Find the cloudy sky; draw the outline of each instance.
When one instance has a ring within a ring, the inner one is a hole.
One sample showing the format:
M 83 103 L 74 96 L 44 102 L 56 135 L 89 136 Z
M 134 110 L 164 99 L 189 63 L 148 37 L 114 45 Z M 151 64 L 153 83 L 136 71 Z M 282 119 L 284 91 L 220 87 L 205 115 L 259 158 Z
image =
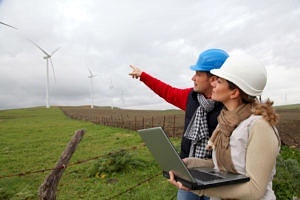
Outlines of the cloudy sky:
M 135 65 L 144 71 L 175 87 L 185 88 L 194 86 L 191 80 L 193 73 L 188 67 L 196 63 L 199 53 L 209 48 L 220 48 L 229 52 L 237 49 L 241 49 L 255 56 L 266 66 L 268 74 L 268 81 L 262 98 L 270 97 L 276 105 L 300 103 L 300 0 L 251 0 L 246 1 L 232 0 L 221 1 L 213 0 L 191 0 L 187 1 L 171 0 L 153 0 L 149 1 L 135 0 L 114 0 L 110 1 L 96 0 L 0 0 L 0 21 L 18 27 L 17 31 L 6 26 L 0 25 L 0 109 L 41 106 L 46 104 L 46 62 L 43 58 L 43 53 L 25 38 L 29 38 L 50 53 L 60 47 L 53 57 L 56 79 L 56 83 L 50 70 L 50 105 L 90 105 L 90 84 L 88 68 L 98 75 L 93 79 L 95 93 L 94 104 L 101 106 L 111 105 L 120 107 L 136 109 L 165 109 L 174 108 L 155 95 L 141 82 L 128 76 L 130 71 L 129 64 Z

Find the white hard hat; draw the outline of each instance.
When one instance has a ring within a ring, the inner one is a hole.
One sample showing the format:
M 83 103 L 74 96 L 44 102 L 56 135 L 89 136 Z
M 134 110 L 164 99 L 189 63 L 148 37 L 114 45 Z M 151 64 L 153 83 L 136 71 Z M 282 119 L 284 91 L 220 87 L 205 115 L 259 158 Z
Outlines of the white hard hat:
M 227 59 L 220 69 L 211 70 L 211 73 L 217 76 L 225 79 L 233 83 L 237 86 L 243 91 L 247 94 L 251 96 L 260 96 L 262 93 L 267 81 L 267 73 L 265 68 L 258 60 L 242 51 L 235 51 L 230 53 Z

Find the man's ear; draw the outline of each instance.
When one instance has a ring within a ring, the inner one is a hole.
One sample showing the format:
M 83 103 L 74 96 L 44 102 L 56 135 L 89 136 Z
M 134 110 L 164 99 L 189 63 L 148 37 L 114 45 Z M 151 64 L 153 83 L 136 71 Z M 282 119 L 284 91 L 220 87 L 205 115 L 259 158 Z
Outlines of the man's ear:
M 230 97 L 233 99 L 235 99 L 239 97 L 240 97 L 240 90 L 237 88 L 236 88 L 232 90 L 231 93 Z

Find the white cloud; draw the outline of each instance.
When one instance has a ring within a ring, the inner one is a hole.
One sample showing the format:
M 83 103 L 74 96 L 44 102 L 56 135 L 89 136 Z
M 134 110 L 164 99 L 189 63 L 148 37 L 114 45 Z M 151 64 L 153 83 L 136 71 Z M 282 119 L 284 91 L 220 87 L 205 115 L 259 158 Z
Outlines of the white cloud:
M 100 105 L 129 106 L 133 108 L 167 108 L 171 107 L 147 88 L 143 83 L 132 79 L 127 75 L 130 71 L 129 64 L 133 64 L 160 79 L 176 87 L 181 88 L 192 87 L 191 79 L 193 72 L 189 70 L 189 66 L 195 64 L 200 52 L 208 48 L 220 48 L 230 51 L 237 48 L 243 49 L 257 57 L 267 66 L 269 76 L 265 94 L 275 100 L 276 104 L 300 102 L 300 94 L 298 89 L 300 61 L 299 55 L 300 49 L 300 2 L 295 0 L 239 1 L 235 0 L 225 1 L 200 1 L 192 0 L 187 2 L 175 0 L 159 1 L 140 1 L 136 0 L 122 1 L 71 0 L 63 1 L 29 0 L 25 1 L 5 0 L 0 3 L 0 20 L 20 28 L 18 32 L 0 25 L 0 109 L 45 105 L 45 70 L 46 64 L 42 52 L 23 38 L 28 37 L 38 43 L 41 47 L 50 52 L 58 47 L 62 47 L 53 57 L 57 83 L 50 79 L 50 104 L 55 105 L 80 105 L 89 104 L 89 91 L 88 66 L 101 75 L 95 79 L 95 104 Z M 115 88 L 109 88 L 111 79 Z

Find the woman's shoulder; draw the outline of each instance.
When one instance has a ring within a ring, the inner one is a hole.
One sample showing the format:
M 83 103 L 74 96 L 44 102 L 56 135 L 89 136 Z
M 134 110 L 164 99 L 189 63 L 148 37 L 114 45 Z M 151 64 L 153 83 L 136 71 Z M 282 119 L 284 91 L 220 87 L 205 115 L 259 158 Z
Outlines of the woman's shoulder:
M 241 122 L 237 128 L 237 130 L 243 130 L 247 132 L 248 132 L 248 137 L 251 137 L 251 135 L 258 134 L 261 136 L 261 135 L 268 134 L 279 138 L 277 129 L 268 122 L 263 116 L 259 115 L 251 114 L 248 118 Z
M 246 126 L 250 127 L 258 120 L 259 120 L 263 119 L 261 115 L 257 115 L 254 114 L 250 115 L 247 119 L 243 120 L 240 124 L 240 126 Z
M 249 130 L 249 137 L 250 141 L 253 137 L 256 138 L 264 138 L 265 141 L 268 141 L 275 144 L 275 143 L 280 144 L 280 140 L 278 132 L 276 128 L 271 125 L 268 121 L 261 116 L 259 115 L 254 115 L 255 120 L 252 123 Z

